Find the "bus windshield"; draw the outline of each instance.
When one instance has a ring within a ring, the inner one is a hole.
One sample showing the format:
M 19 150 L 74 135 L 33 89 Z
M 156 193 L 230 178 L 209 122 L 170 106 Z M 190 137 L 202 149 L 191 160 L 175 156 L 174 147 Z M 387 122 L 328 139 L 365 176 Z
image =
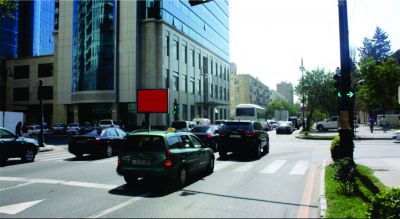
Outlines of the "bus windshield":
M 255 116 L 255 108 L 237 108 L 236 111 L 236 116 Z

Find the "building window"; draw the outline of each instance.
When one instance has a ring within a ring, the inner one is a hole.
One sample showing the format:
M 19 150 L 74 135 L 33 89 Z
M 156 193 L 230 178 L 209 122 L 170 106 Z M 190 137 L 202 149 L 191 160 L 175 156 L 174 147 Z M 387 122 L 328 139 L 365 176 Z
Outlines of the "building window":
M 188 92 L 188 77 L 186 74 L 184 77 L 184 85 L 183 90 L 184 92 Z
M 192 105 L 190 107 L 190 113 L 191 117 L 190 120 L 193 120 L 195 117 L 195 107 L 196 106 Z
M 197 106 L 197 115 L 200 117 L 204 116 L 203 115 L 203 113 L 201 111 L 201 106 Z
M 222 100 L 223 95 L 222 91 L 222 87 L 221 86 L 219 90 L 220 94 L 219 92 L 220 96 L 220 98 L 218 99 Z
M 176 91 L 179 91 L 179 77 L 178 73 L 174 72 L 173 79 L 173 83 L 174 87 L 172 88 Z
M 202 94 L 201 89 L 201 79 L 199 79 L 198 82 L 198 88 L 197 88 L 199 96 L 203 95 Z
M 194 49 L 191 50 L 192 62 L 192 66 L 195 67 L 195 54 Z
M 51 86 L 42 86 L 42 96 L 43 100 L 53 100 L 53 87 Z
M 13 73 L 14 79 L 25 79 L 29 78 L 29 65 L 23 65 L 19 66 L 15 66 L 14 69 L 14 75 Z
M 218 75 L 218 63 L 216 61 L 215 66 L 215 71 L 217 77 Z
M 188 58 L 187 53 L 187 46 L 185 45 L 183 46 L 184 54 L 183 52 L 184 57 L 184 61 L 186 64 L 188 60 L 186 59 Z
M 53 76 L 53 63 L 46 63 L 44 64 L 39 64 L 38 67 L 38 77 L 49 77 Z
M 183 120 L 187 120 L 188 112 L 188 107 L 187 109 L 188 105 L 184 104 L 182 104 L 182 110 L 183 116 Z
M 211 75 L 213 75 L 213 61 L 211 59 L 210 61 Z
M 218 87 L 219 86 L 215 85 L 215 98 L 218 99 Z
M 13 91 L 13 101 L 29 101 L 29 88 L 27 87 L 22 87 L 20 88 L 14 88 Z
M 169 69 L 166 69 L 165 82 L 165 88 L 168 88 L 166 89 L 170 88 L 170 82 Z
M 172 56 L 174 56 L 178 61 L 179 59 L 179 45 L 178 41 L 174 40 L 173 41 L 173 46 L 172 44 L 173 48 L 173 52 Z
M 169 49 L 171 48 L 169 48 L 170 46 L 170 37 L 168 36 L 166 36 L 166 54 L 168 57 L 170 53 Z
M 226 88 L 224 88 L 224 99 L 226 102 Z
M 212 98 L 214 94 L 213 90 L 213 86 L 214 85 L 210 84 L 211 90 L 210 97 Z
M 195 94 L 195 81 L 194 77 L 191 77 L 190 82 L 190 92 L 193 94 Z
M 198 53 L 198 66 L 200 70 L 201 68 L 201 55 L 202 54 Z

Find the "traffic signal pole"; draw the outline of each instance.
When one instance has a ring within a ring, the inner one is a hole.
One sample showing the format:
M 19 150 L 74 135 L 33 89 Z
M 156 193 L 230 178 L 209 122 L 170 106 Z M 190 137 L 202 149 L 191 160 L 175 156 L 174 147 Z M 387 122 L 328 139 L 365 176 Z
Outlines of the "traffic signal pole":
M 340 79 L 340 87 L 339 87 L 341 95 L 339 105 L 340 116 L 339 121 L 339 135 L 340 137 L 339 158 L 349 158 L 353 159 L 353 133 L 352 129 L 353 125 L 353 108 L 351 102 L 351 96 L 347 95 L 350 91 L 351 83 L 351 61 L 349 53 L 349 46 L 347 10 L 347 4 L 346 0 L 338 0 L 339 23 L 340 45 L 341 74 Z

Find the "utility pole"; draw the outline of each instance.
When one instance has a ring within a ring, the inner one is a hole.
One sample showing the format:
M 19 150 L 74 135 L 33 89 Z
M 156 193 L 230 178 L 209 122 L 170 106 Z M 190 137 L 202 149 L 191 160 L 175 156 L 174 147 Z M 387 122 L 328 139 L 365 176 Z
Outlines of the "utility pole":
M 38 138 L 40 147 L 44 147 L 44 133 L 43 128 L 44 118 L 43 101 L 43 92 L 42 85 L 43 87 L 43 82 L 40 78 L 39 80 L 38 93 L 40 109 L 40 133 Z
M 353 159 L 353 133 L 351 128 L 353 127 L 353 108 L 351 103 L 352 93 L 350 92 L 351 82 L 351 62 L 349 52 L 348 24 L 347 13 L 347 4 L 346 0 L 338 0 L 339 23 L 340 43 L 340 56 L 341 62 L 340 87 L 339 87 L 341 95 L 339 105 L 340 116 L 339 121 L 339 135 L 340 137 L 339 158 L 349 158 Z
M 305 119 L 305 97 L 304 92 L 303 90 L 302 97 L 302 106 L 301 108 L 303 121 L 302 122 L 303 126 L 303 130 L 307 129 L 306 128 Z M 303 65 L 303 57 L 301 60 L 301 66 L 299 68 L 302 73 L 302 75 L 301 79 L 303 80 L 303 73 L 305 70 L 304 66 Z

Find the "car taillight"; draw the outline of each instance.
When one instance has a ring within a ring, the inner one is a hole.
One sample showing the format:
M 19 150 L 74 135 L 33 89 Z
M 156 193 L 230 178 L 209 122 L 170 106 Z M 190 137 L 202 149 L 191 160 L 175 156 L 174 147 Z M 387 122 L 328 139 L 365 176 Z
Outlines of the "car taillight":
M 219 136 L 224 136 L 225 134 L 225 133 L 220 131 L 219 134 Z
M 117 165 L 118 166 L 120 166 L 121 162 L 121 158 L 119 157 L 118 156 Z
M 256 136 L 256 132 L 248 131 L 246 131 L 245 134 L 247 137 L 255 137 Z
M 99 143 L 100 142 L 100 138 L 97 137 L 91 140 L 93 141 L 91 142 L 95 143 Z
M 171 157 L 171 153 L 170 150 L 167 150 L 166 153 L 166 159 L 164 164 L 166 168 L 167 167 L 168 168 L 172 166 L 172 162 L 170 158 Z
M 209 139 L 213 138 L 213 136 L 209 134 L 207 135 L 207 139 Z

